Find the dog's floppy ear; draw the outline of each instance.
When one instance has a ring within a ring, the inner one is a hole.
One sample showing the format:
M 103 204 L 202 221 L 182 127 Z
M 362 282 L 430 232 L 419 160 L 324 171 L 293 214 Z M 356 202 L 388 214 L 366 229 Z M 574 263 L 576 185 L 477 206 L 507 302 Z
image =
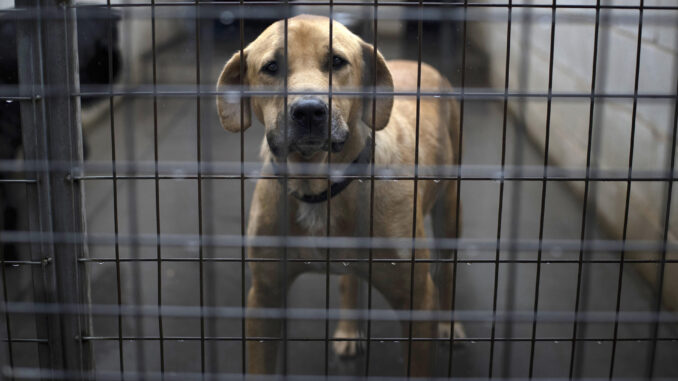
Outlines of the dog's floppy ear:
M 375 53 L 372 45 L 361 41 L 364 64 L 363 79 L 363 86 L 368 89 L 363 106 L 363 120 L 367 125 L 372 127 L 373 117 L 373 98 L 371 92 L 375 85 L 376 78 L 376 92 L 393 92 L 394 87 L 392 77 L 384 59 L 380 52 Z M 374 129 L 379 130 L 385 127 L 389 121 L 393 103 L 393 94 L 386 96 L 376 96 L 376 105 L 374 108 Z M 376 77 L 375 74 L 375 59 L 376 61 Z
M 219 77 L 217 84 L 217 108 L 220 121 L 224 129 L 232 132 L 236 132 L 247 129 L 251 124 L 251 115 L 249 99 L 243 97 L 243 115 L 241 124 L 241 102 L 240 93 L 237 89 L 241 84 L 245 86 L 245 79 L 246 67 L 245 56 L 241 57 L 241 53 L 239 52 L 233 55 L 225 65 Z M 232 90 L 227 90 L 229 86 Z M 243 77 L 241 81 L 241 74 Z

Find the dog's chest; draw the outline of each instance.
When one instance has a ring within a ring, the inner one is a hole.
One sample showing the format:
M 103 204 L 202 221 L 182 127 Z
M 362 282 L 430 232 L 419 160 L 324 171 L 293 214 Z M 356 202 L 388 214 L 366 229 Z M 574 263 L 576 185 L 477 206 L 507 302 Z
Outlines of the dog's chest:
M 323 235 L 327 233 L 327 203 L 310 203 L 300 202 L 296 212 L 296 221 L 301 229 L 304 231 L 305 235 Z M 332 226 L 336 219 L 331 216 L 330 225 Z
M 327 236 L 327 203 L 300 203 L 296 213 L 296 221 L 304 236 Z M 304 267 L 306 271 L 315 272 L 322 272 L 326 271 L 324 262 L 327 258 L 328 253 L 323 246 L 316 248 L 309 248 L 300 250 L 297 254 L 304 260 L 309 260 Z M 354 232 L 343 231 L 340 227 L 341 221 L 339 216 L 337 216 L 342 214 L 331 210 L 330 217 L 330 236 L 340 238 L 347 235 L 352 235 Z M 330 272 L 336 274 L 344 274 L 353 269 L 350 266 L 340 262 L 333 262 L 330 265 Z M 330 251 L 332 252 L 331 257 L 335 259 L 339 259 L 345 256 L 351 256 L 347 251 L 335 249 Z M 331 206 L 333 209 L 337 207 L 334 203 Z

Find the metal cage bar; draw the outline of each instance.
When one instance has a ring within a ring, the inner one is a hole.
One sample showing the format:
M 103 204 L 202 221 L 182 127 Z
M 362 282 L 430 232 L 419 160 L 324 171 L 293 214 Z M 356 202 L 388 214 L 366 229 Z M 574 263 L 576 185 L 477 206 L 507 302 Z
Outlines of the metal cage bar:
M 634 95 L 638 95 L 639 86 L 643 25 L 643 12 L 644 0 L 640 0 L 640 5 L 638 27 L 638 36 L 636 50 L 635 74 L 634 83 Z M 628 167 L 629 174 L 633 172 L 633 164 L 635 143 L 636 125 L 638 102 L 634 96 L 632 113 Z M 628 181 L 626 185 L 626 190 L 622 236 L 622 245 L 626 242 L 628 234 L 628 225 L 632 182 Z M 621 306 L 623 274 L 625 261 L 625 250 L 620 251 L 618 284 L 617 289 L 617 298 L 615 308 L 616 312 L 619 313 Z M 614 322 L 612 347 L 610 355 L 610 362 L 609 377 L 612 378 L 614 374 L 619 326 L 619 322 Z
M 549 60 L 548 87 L 548 91 L 549 97 L 547 101 L 546 122 L 545 128 L 544 149 L 544 176 L 546 177 L 549 159 L 550 136 L 551 130 L 551 120 L 552 100 L 551 96 L 553 88 L 553 76 L 556 24 L 556 0 L 553 0 L 553 5 L 551 17 Z M 546 205 L 547 180 L 543 180 L 541 186 L 540 214 L 538 239 L 541 243 L 544 238 L 544 221 Z M 535 282 L 535 290 L 533 308 L 535 314 L 539 309 L 539 288 L 541 277 L 541 270 L 543 251 L 540 246 L 537 253 L 537 258 Z M 531 379 L 534 377 L 534 367 L 535 345 L 537 338 L 537 323 L 533 321 L 531 331 L 530 355 L 529 359 L 528 378 Z
M 62 161 L 77 165 L 82 164 L 82 148 L 79 98 L 65 94 L 45 94 L 45 86 L 60 86 L 77 93 L 79 87 L 75 16 L 69 2 L 18 0 L 18 4 L 31 14 L 29 20 L 19 22 L 17 40 L 19 64 L 19 81 L 32 89 L 24 96 L 28 99 L 21 102 L 23 140 L 26 159 L 47 162 Z M 38 316 L 38 336 L 47 338 L 47 347 L 39 346 L 40 363 L 48 372 L 61 370 L 82 376 L 93 368 L 91 346 L 81 338 L 88 336 L 91 328 L 87 306 L 90 302 L 88 289 L 83 287 L 87 278 L 87 269 L 79 260 L 87 257 L 87 251 L 81 243 L 31 243 L 31 257 L 41 266 L 33 266 L 35 299 L 39 302 L 75 304 L 79 306 L 74 314 Z M 82 185 L 73 179 L 79 172 L 62 168 L 51 169 L 46 172 L 29 173 L 36 182 L 28 185 L 29 226 L 32 230 L 49 237 L 54 234 L 86 232 L 82 211 Z

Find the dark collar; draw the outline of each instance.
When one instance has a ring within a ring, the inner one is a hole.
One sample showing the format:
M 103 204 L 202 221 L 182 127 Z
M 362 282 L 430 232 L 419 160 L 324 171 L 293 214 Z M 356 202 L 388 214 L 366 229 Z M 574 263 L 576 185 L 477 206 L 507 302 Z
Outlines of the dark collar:
M 329 192 L 326 190 L 316 194 L 301 194 L 294 192 L 291 194 L 300 201 L 308 203 L 320 203 L 328 200 L 328 192 L 329 194 L 329 198 L 332 198 L 339 194 L 348 187 L 353 180 L 353 177 L 344 177 L 338 182 L 332 182 L 330 186 Z M 371 138 L 368 138 L 364 147 L 357 157 L 347 168 L 343 176 L 349 174 L 354 175 L 360 172 L 354 168 L 360 164 L 367 164 L 370 162 L 371 154 Z M 279 175 L 283 172 L 280 169 L 280 165 L 274 161 L 271 161 L 273 170 L 276 175 Z M 277 177 L 280 182 L 284 181 L 282 177 Z

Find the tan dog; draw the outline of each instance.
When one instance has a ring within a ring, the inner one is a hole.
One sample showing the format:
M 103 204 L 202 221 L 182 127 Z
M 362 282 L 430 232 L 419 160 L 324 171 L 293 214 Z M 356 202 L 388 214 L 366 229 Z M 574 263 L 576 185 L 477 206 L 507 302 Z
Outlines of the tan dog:
M 291 176 L 306 163 L 315 163 L 316 173 L 325 175 L 328 154 L 332 163 L 370 163 L 372 126 L 376 130 L 374 163 L 378 166 L 408 166 L 413 174 L 416 136 L 416 96 L 378 96 L 374 106 L 368 96 L 351 96 L 345 92 L 368 88 L 370 94 L 375 77 L 378 92 L 417 91 L 417 62 L 385 61 L 379 52 L 337 22 L 333 23 L 332 53 L 329 49 L 329 18 L 300 15 L 288 20 L 288 54 L 285 58 L 283 21 L 279 21 L 268 28 L 244 50 L 244 58 L 237 52 L 226 64 L 218 80 L 217 90 L 224 92 L 242 84 L 252 90 L 284 90 L 286 71 L 288 96 L 286 104 L 281 94 L 253 96 L 244 100 L 220 94 L 217 103 L 221 123 L 226 130 L 236 132 L 251 125 L 250 111 L 265 125 L 266 137 L 262 143 L 261 155 L 269 170 L 277 171 L 285 161 Z M 296 179 L 288 179 L 287 195 L 282 195 L 282 180 L 259 180 L 256 185 L 249 217 L 248 236 L 275 236 L 283 233 L 282 222 L 288 223 L 287 233 L 292 236 L 326 235 L 328 179 Z M 395 309 L 433 310 L 450 308 L 452 266 L 448 263 L 440 266 L 440 293 L 433 282 L 428 262 L 420 262 L 410 269 L 411 249 L 374 249 L 371 281 Z M 326 249 L 290 249 L 285 254 L 290 261 L 284 267 L 278 262 L 250 262 L 252 284 L 248 297 L 248 307 L 281 308 L 283 304 L 285 289 L 301 272 L 325 270 Z M 427 96 L 420 99 L 419 164 L 425 167 L 456 164 L 455 150 L 458 145 L 458 107 L 453 99 Z M 375 237 L 412 238 L 414 181 L 374 181 L 373 232 Z M 356 226 L 368 226 L 365 210 L 369 210 L 370 181 L 361 182 L 345 179 L 333 180 L 330 190 L 331 202 L 330 235 L 336 237 L 369 236 L 369 230 L 357 231 Z M 433 221 L 437 237 L 455 237 L 457 200 L 456 181 L 419 180 L 416 196 L 416 237 L 425 237 L 424 218 L 432 209 L 440 215 Z M 341 260 L 368 259 L 368 249 L 331 249 L 330 272 L 344 274 L 340 280 L 342 308 L 357 308 L 357 275 L 366 279 L 370 275 L 365 262 L 342 266 Z M 247 363 L 249 373 L 274 373 L 276 364 L 278 343 L 253 340 L 247 342 Z M 412 377 L 430 375 L 431 342 L 413 340 L 409 366 Z M 281 337 L 281 320 L 251 318 L 246 323 L 247 337 Z M 429 65 L 421 64 L 421 91 L 450 91 L 450 83 Z M 412 337 L 433 338 L 438 336 L 438 321 L 417 321 L 412 324 Z M 358 322 L 341 319 L 333 336 L 338 339 L 358 338 Z M 250 246 L 248 258 L 281 259 L 281 249 Z M 354 355 L 358 349 L 355 341 L 336 340 L 332 343 L 338 355 Z M 328 94 L 330 69 L 332 73 L 332 91 L 345 94 L 332 96 L 330 109 Z M 421 249 L 415 252 L 416 259 L 430 259 L 430 251 Z M 283 197 L 287 197 L 288 216 L 282 216 Z M 441 324 L 441 335 L 450 335 L 449 325 Z M 410 334 L 409 322 L 402 322 L 405 338 Z M 410 299 L 411 272 L 414 290 Z

